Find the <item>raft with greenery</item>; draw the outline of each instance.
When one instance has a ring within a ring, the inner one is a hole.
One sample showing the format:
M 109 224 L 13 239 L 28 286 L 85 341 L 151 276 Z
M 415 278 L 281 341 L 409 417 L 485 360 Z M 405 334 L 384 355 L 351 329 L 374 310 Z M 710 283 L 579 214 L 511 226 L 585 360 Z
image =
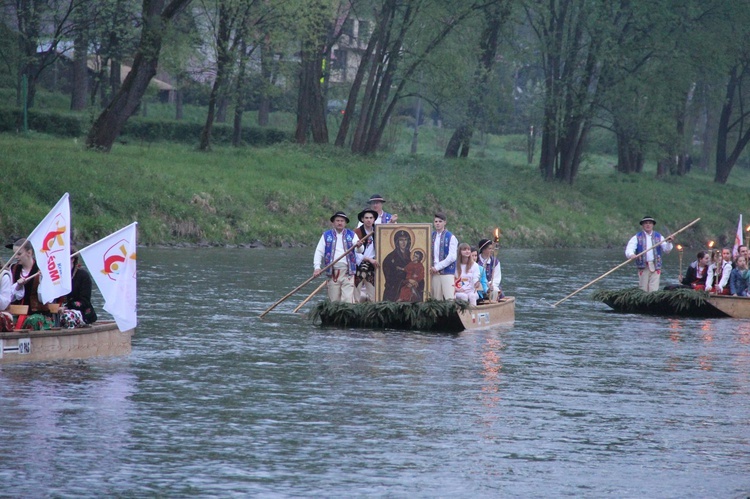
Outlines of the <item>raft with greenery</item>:
M 592 296 L 593 300 L 605 303 L 617 312 L 656 315 L 708 318 L 717 317 L 726 317 L 727 315 L 712 305 L 709 301 L 709 294 L 704 291 L 697 291 L 690 289 L 661 290 L 653 292 L 646 292 L 638 288 L 630 288 L 621 290 L 602 290 L 597 292 Z
M 420 303 L 387 302 L 389 301 L 350 304 L 325 300 L 314 306 L 309 316 L 313 323 L 325 326 L 348 328 L 390 329 L 441 332 L 460 332 L 465 328 L 459 317 L 459 313 L 469 309 L 468 303 L 460 300 L 452 301 L 430 300 Z

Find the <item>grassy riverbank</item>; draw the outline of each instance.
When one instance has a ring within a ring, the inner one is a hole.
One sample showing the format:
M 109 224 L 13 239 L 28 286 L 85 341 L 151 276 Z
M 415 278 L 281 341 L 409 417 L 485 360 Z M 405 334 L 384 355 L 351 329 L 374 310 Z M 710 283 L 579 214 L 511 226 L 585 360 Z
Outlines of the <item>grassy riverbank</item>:
M 211 153 L 200 153 L 190 146 L 170 144 L 118 144 L 109 155 L 85 151 L 80 140 L 0 134 L 0 168 L 4 193 L 0 198 L 0 236 L 28 235 L 64 192 L 70 192 L 74 238 L 80 243 L 93 241 L 137 219 L 141 244 L 262 244 L 267 246 L 314 245 L 333 211 L 343 208 L 353 220 L 371 193 L 380 193 L 387 198 L 386 210 L 398 214 L 401 222 L 430 222 L 436 209 L 448 213 L 448 226 L 462 241 L 488 237 L 496 225 L 502 229 L 502 247 L 595 247 L 622 246 L 638 227 L 638 220 L 647 213 L 658 219 L 657 229 L 676 229 L 701 216 L 702 220 L 684 242 L 697 247 L 709 239 L 732 242 L 739 212 L 750 206 L 749 173 L 742 169 L 732 173 L 731 185 L 715 186 L 709 173 L 694 171 L 687 176 L 655 180 L 653 173 L 625 176 L 612 171 L 613 158 L 590 156 L 574 186 L 542 182 L 536 167 L 525 164 L 520 138 L 491 138 L 485 149 L 495 151 L 492 158 L 447 161 L 435 154 L 391 155 L 363 158 L 335 148 L 286 144 L 263 148 L 216 148 Z

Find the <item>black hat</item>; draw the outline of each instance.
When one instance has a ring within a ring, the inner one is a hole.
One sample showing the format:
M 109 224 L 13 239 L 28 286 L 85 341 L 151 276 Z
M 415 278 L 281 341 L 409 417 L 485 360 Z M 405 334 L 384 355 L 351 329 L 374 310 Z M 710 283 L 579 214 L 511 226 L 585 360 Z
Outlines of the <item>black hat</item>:
M 364 215 L 368 213 L 373 214 L 375 220 L 377 220 L 379 216 L 379 214 L 374 210 L 367 208 L 363 210 L 357 215 L 359 221 L 363 223 L 363 219 Z
M 11 241 L 14 241 L 9 243 L 8 243 L 4 246 L 8 249 L 13 249 L 13 247 L 17 245 L 20 246 L 19 242 L 24 242 L 26 238 L 11 237 Z
M 376 201 L 381 201 L 379 202 L 385 203 L 386 202 L 384 198 L 379 194 L 374 194 L 369 198 L 368 203 L 369 204 Z
M 642 225 L 646 222 L 650 222 L 654 224 L 655 226 L 656 222 L 655 219 L 651 217 L 647 216 L 645 218 L 644 216 L 640 222 L 640 225 Z
M 337 212 L 333 214 L 330 218 L 330 221 L 333 222 L 336 217 L 341 217 L 345 219 L 347 224 L 350 221 L 346 214 L 342 211 L 337 211 Z
M 478 244 L 478 251 L 481 253 L 484 248 L 489 244 L 491 243 L 491 240 L 487 239 L 481 239 Z

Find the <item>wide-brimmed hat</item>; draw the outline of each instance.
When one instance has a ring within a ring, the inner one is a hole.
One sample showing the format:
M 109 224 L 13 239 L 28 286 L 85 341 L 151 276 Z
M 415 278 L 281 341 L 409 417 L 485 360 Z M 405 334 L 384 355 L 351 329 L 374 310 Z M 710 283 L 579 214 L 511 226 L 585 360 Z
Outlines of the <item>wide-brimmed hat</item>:
M 350 221 L 347 215 L 342 211 L 337 211 L 337 212 L 333 214 L 330 218 L 330 221 L 333 222 L 336 217 L 341 217 L 345 219 L 346 223 L 349 223 Z
M 650 222 L 654 224 L 655 226 L 656 222 L 655 219 L 653 217 L 645 216 L 647 217 L 643 217 L 640 222 L 640 225 L 642 225 L 646 222 Z
M 493 241 L 489 240 L 490 239 L 481 239 L 478 244 L 478 252 L 481 253 L 484 248 Z
M 384 203 L 386 202 L 384 198 L 379 194 L 374 194 L 369 198 L 368 203 L 368 204 L 378 201 Z
M 25 238 L 13 237 L 10 238 L 11 241 L 13 241 L 6 244 L 5 243 L 5 247 L 8 249 L 13 249 L 13 247 L 17 245 L 20 246 L 19 242 L 23 243 L 24 241 L 25 243 Z
M 365 214 L 369 213 L 373 215 L 375 220 L 377 220 L 379 216 L 379 214 L 374 210 L 367 208 L 363 210 L 357 215 L 358 220 L 363 223 L 363 218 Z

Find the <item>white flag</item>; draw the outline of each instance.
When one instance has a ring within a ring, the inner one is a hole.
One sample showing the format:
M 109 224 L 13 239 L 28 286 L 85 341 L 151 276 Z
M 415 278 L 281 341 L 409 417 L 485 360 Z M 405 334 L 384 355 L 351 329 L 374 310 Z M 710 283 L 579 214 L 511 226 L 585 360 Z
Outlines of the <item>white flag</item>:
M 81 257 L 88 268 L 92 277 L 99 288 L 105 301 L 104 309 L 112 315 L 121 331 L 131 330 L 137 326 L 136 280 L 136 249 L 137 221 L 118 231 L 79 251 Z
M 69 196 L 66 192 L 55 206 L 27 238 L 34 248 L 37 263 L 41 276 L 38 290 L 41 303 L 49 303 L 56 298 L 69 294 L 72 288 L 71 277 L 70 246 L 70 217 Z
M 737 258 L 738 252 L 738 248 L 743 245 L 743 233 L 742 214 L 740 214 L 739 219 L 737 230 L 735 238 L 735 242 L 733 248 L 733 257 Z

